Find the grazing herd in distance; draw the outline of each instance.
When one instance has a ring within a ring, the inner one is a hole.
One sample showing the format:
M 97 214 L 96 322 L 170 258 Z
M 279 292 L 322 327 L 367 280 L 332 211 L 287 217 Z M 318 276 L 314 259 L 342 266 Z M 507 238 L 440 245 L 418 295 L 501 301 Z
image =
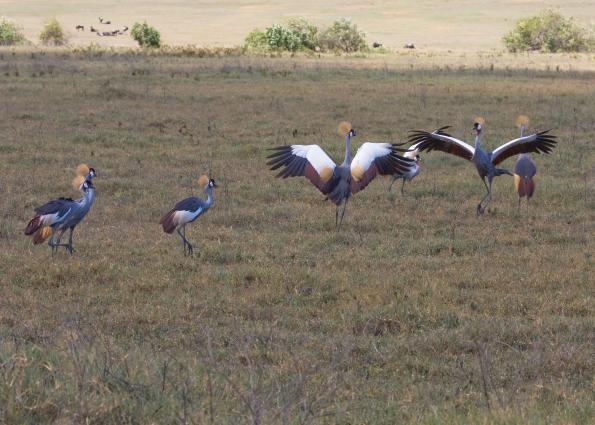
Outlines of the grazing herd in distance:
M 474 147 L 444 132 L 449 126 L 442 127 L 432 132 L 422 131 L 410 131 L 409 148 L 402 148 L 406 143 L 386 143 L 364 142 L 351 159 L 351 140 L 357 135 L 349 122 L 340 122 L 337 132 L 345 138 L 345 153 L 343 161 L 339 166 L 317 145 L 286 145 L 273 148 L 267 164 L 274 170 L 280 170 L 276 177 L 285 178 L 299 176 L 305 177 L 335 205 L 335 228 L 339 232 L 349 198 L 363 189 L 378 175 L 393 176 L 389 191 L 396 179 L 403 179 L 402 194 L 405 182 L 410 181 L 421 172 L 419 152 L 442 151 L 473 162 L 487 192 L 477 206 L 477 216 L 482 215 L 491 199 L 493 177 L 511 174 L 519 199 L 518 208 L 523 197 L 527 197 L 527 205 L 534 192 L 536 168 L 528 153 L 550 153 L 556 143 L 555 136 L 548 134 L 550 130 L 524 135 L 530 119 L 521 114 L 516 123 L 520 130 L 520 137 L 507 142 L 490 153 L 481 148 L 480 140 L 486 121 L 478 116 L 473 125 L 475 140 Z M 48 244 L 53 254 L 62 246 L 72 255 L 74 250 L 72 242 L 74 229 L 90 211 L 96 194 L 93 180 L 97 175 L 95 169 L 81 163 L 77 168 L 73 186 L 81 192 L 81 199 L 59 198 L 43 205 L 35 210 L 35 215 L 29 222 L 24 231 L 26 235 L 31 236 L 34 244 L 40 244 L 49 238 Z M 184 255 L 193 255 L 194 249 L 186 236 L 186 226 L 208 211 L 214 202 L 213 189 L 217 187 L 215 180 L 203 175 L 196 181 L 208 198 L 189 197 L 179 202 L 162 217 L 159 223 L 167 234 L 178 233 L 182 241 Z M 508 158 L 518 154 L 514 172 L 495 167 Z M 61 239 L 66 230 L 70 231 L 68 243 L 61 243 Z
M 126 26 L 122 29 L 118 29 L 110 31 L 102 31 L 95 28 L 91 24 L 90 28 L 90 32 L 95 32 L 98 36 L 114 36 L 123 35 L 129 30 L 128 26 Z M 99 17 L 100 24 L 111 25 L 111 20 L 105 20 L 101 17 Z M 85 26 L 80 24 L 75 26 L 75 28 L 77 31 L 85 31 Z

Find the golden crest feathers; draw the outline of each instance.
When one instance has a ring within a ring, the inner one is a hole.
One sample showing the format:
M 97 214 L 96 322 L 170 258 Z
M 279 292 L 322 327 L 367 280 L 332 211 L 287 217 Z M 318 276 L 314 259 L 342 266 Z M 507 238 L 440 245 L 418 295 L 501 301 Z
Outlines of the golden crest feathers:
M 80 190 L 81 185 L 83 184 L 85 180 L 85 176 L 83 175 L 76 175 L 72 181 L 72 185 L 75 190 Z
M 86 176 L 89 172 L 89 168 L 86 164 L 82 163 L 78 165 L 76 169 L 76 175 L 79 176 Z
M 337 131 L 339 135 L 344 136 L 348 134 L 348 133 L 352 128 L 351 123 L 346 121 L 343 121 L 339 123 Z
M 485 119 L 483 117 L 479 116 L 474 119 L 474 123 L 478 123 L 479 124 L 483 127 L 485 124 Z
M 209 181 L 209 178 L 205 175 L 201 175 L 198 179 L 197 181 L 200 186 L 203 187 L 207 185 Z
M 530 121 L 528 116 L 524 115 L 519 115 L 516 120 L 516 126 L 520 128 L 521 127 L 527 128 L 529 124 Z

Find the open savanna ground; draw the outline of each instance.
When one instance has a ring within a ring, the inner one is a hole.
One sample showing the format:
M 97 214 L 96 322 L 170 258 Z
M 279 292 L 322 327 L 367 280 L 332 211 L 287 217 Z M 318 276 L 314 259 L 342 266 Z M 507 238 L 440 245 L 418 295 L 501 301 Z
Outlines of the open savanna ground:
M 458 68 L 400 69 L 366 65 L 366 60 L 234 58 L 207 59 L 120 54 L 4 53 L 0 69 L 0 423 L 386 423 L 519 423 L 592 423 L 594 418 L 593 181 L 595 125 L 595 74 L 585 72 Z M 496 178 L 493 201 L 485 215 L 477 218 L 474 208 L 485 191 L 471 163 L 436 152 L 422 155 L 422 172 L 402 195 L 387 192 L 388 179 L 379 178 L 350 201 L 341 233 L 334 231 L 334 208 L 303 178 L 279 180 L 266 168 L 267 147 L 290 143 L 318 143 L 339 162 L 345 145 L 336 132 L 338 121 L 349 120 L 358 132 L 355 146 L 366 140 L 403 142 L 408 130 L 451 125 L 453 135 L 469 140 L 474 116 L 486 117 L 484 145 L 490 149 L 516 136 L 515 117 L 521 113 L 531 116 L 531 129 L 550 129 L 560 140 L 551 156 L 535 156 L 539 179 L 532 207 L 519 211 L 511 177 Z M 75 256 L 60 251 L 53 259 L 47 246 L 34 246 L 22 232 L 35 207 L 56 196 L 77 196 L 69 185 L 77 163 L 86 162 L 97 168 L 97 198 L 92 211 L 75 233 Z M 179 238 L 162 233 L 157 221 L 180 198 L 202 192 L 193 181 L 206 172 L 220 184 L 213 208 L 187 229 L 196 256 L 183 258 Z
M 590 0 L 561 1 L 557 0 L 375 0 L 371 1 L 355 0 L 277 0 L 273 1 L 257 0 L 102 0 L 0 0 L 0 14 L 13 18 L 23 26 L 27 37 L 35 43 L 44 21 L 55 16 L 70 33 L 70 42 L 76 45 L 98 43 L 104 46 L 134 46 L 135 42 L 128 36 L 101 38 L 89 31 L 90 24 L 105 31 L 130 26 L 135 22 L 146 20 L 161 31 L 164 42 L 171 45 L 189 44 L 215 46 L 241 45 L 247 34 L 255 28 L 264 28 L 292 17 L 304 17 L 318 25 L 325 26 L 340 18 L 349 18 L 368 34 L 369 42 L 378 41 L 390 48 L 400 48 L 405 43 L 414 42 L 419 49 L 471 51 L 502 48 L 501 38 L 519 18 L 532 15 L 546 8 L 553 8 L 568 16 L 573 16 L 583 25 L 591 25 L 595 11 L 595 3 Z M 78 32 L 73 28 L 78 24 L 86 25 L 86 32 Z M 110 25 L 99 24 L 99 16 L 111 21 Z

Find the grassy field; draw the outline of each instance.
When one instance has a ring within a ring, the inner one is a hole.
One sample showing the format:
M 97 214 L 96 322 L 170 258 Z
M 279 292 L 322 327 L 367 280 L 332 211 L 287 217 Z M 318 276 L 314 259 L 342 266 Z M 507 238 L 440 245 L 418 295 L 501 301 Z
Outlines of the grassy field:
M 255 28 L 263 28 L 291 17 L 302 16 L 321 26 L 329 25 L 333 20 L 343 17 L 349 18 L 367 33 L 370 42 L 377 41 L 390 48 L 399 48 L 410 41 L 423 50 L 439 50 L 472 51 L 494 49 L 502 49 L 501 38 L 520 17 L 532 15 L 545 8 L 554 8 L 569 16 L 573 16 L 583 25 L 592 24 L 595 13 L 595 2 L 587 0 L 562 1 L 558 0 L 448 0 L 376 0 L 372 1 L 352 0 L 304 0 L 300 1 L 288 0 L 265 1 L 259 0 L 177 0 L 173 1 L 109 0 L 0 0 L 0 13 L 14 19 L 23 25 L 28 38 L 36 43 L 44 20 L 55 15 L 70 33 L 70 43 L 77 45 L 85 45 L 94 42 L 104 46 L 135 46 L 134 41 L 127 36 L 101 38 L 88 31 L 90 25 L 106 30 L 130 26 L 136 21 L 147 20 L 161 31 L 164 42 L 171 45 L 190 44 L 216 46 L 240 45 L 248 33 Z M 87 32 L 78 32 L 73 28 L 80 24 L 87 26 Z M 111 20 L 112 25 L 100 25 L 98 17 Z
M 0 423 L 35 423 L 272 423 L 585 424 L 594 422 L 593 179 L 595 126 L 595 74 L 589 72 L 492 68 L 386 67 L 367 60 L 234 58 L 207 59 L 119 54 L 0 52 Z M 450 123 L 454 135 L 468 140 L 474 116 L 486 117 L 485 146 L 490 149 L 517 135 L 514 121 L 518 113 L 530 115 L 533 129 L 552 128 L 560 143 L 550 156 L 537 156 L 538 188 L 530 209 L 518 211 L 511 177 L 496 178 L 493 201 L 484 217 L 475 217 L 475 205 L 485 191 L 470 163 L 438 153 L 422 155 L 422 173 L 408 188 L 405 196 L 387 193 L 388 179 L 378 179 L 351 201 L 341 233 L 334 232 L 334 209 L 305 179 L 276 180 L 265 164 L 266 148 L 287 143 L 318 143 L 339 161 L 344 145 L 336 130 L 338 121 L 349 119 L 358 133 L 355 146 L 365 140 L 402 141 L 410 129 L 431 129 Z M 56 196 L 76 196 L 69 185 L 76 165 L 84 161 L 97 168 L 97 199 L 92 211 L 76 231 L 74 257 L 61 252 L 52 259 L 47 246 L 35 246 L 21 233 L 36 206 Z M 157 221 L 179 199 L 200 191 L 192 180 L 206 172 L 220 183 L 212 210 L 189 228 L 189 239 L 195 242 L 195 258 L 184 258 L 179 240 L 162 232 Z

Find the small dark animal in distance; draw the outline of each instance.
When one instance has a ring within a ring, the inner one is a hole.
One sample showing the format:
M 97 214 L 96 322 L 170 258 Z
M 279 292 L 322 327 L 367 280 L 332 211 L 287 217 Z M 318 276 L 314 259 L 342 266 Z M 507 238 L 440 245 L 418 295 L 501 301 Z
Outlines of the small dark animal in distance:
M 78 30 L 76 31 L 83 30 L 84 32 L 85 28 L 84 30 L 85 27 L 82 25 L 76 25 L 75 29 Z
M 415 49 L 415 47 L 413 43 L 408 43 L 403 46 L 403 47 L 407 49 Z
M 383 46 L 383 44 L 378 42 L 373 42 L 372 47 L 374 48 L 378 48 Z
M 97 30 L 92 26 L 90 26 L 90 31 L 93 32 L 97 32 Z

